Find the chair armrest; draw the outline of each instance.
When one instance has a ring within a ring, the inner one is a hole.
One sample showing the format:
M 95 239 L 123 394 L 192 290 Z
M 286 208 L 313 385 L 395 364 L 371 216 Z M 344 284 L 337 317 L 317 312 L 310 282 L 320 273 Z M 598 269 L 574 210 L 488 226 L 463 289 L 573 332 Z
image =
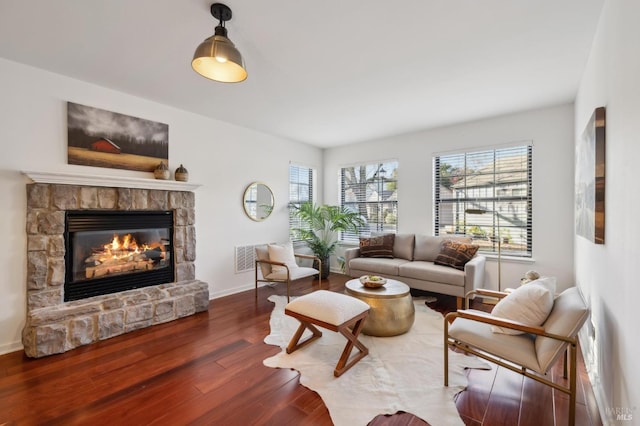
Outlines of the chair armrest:
M 492 316 L 491 314 L 477 311 L 461 310 L 447 314 L 446 318 L 451 319 L 458 317 L 494 325 L 499 327 L 503 327 L 537 335 L 546 335 L 544 328 L 539 326 L 532 326 L 511 320 Z
M 470 300 L 476 298 L 474 297 L 478 296 L 484 299 L 485 298 L 500 299 L 506 297 L 508 293 L 491 290 L 481 289 L 475 289 L 470 291 L 465 294 L 465 309 L 469 309 L 470 305 Z
M 303 254 L 299 253 L 294 253 L 294 256 L 298 258 L 312 260 L 314 260 L 318 262 L 318 265 L 322 265 L 322 261 L 321 260 L 318 256 L 312 255 Z
M 320 261 L 320 258 L 314 255 L 310 255 L 304 254 L 294 253 L 294 256 L 297 257 L 307 259 L 316 260 Z
M 506 292 L 499 291 L 484 289 L 476 289 L 471 291 L 466 295 L 468 296 L 471 294 L 480 296 L 496 298 L 500 299 L 505 297 L 509 294 Z
M 577 343 L 577 337 L 565 336 L 555 334 L 546 332 L 543 326 L 531 326 L 519 322 L 493 316 L 491 314 L 478 311 L 458 310 L 459 311 L 451 312 L 445 316 L 445 321 L 451 322 L 458 317 L 480 322 L 524 332 L 540 336 L 542 336 L 574 344 Z
M 268 260 L 256 260 L 256 265 L 260 263 L 264 263 L 272 265 L 283 266 L 287 267 L 286 263 L 274 261 Z
M 351 276 L 350 274 L 350 270 L 349 266 L 350 260 L 360 257 L 360 251 L 359 247 L 353 247 L 355 248 L 350 248 L 345 250 L 344 254 L 345 266 L 344 265 L 346 275 Z
M 262 263 L 273 265 L 281 266 L 285 268 L 287 275 L 287 281 L 289 278 L 290 274 L 290 270 L 289 266 L 282 262 L 273 261 L 269 260 L 260 260 L 256 259 L 255 261 L 255 265 L 256 281 L 258 281 L 258 266 L 261 262 Z M 263 276 L 263 280 L 267 278 Z
M 256 269 L 259 263 L 264 263 L 272 265 L 282 266 L 286 268 L 287 272 L 288 273 L 289 273 L 289 269 L 288 265 L 282 262 L 267 260 L 255 260 L 256 265 Z M 294 253 L 294 256 L 306 259 L 317 260 L 320 262 L 322 261 L 316 256 L 303 254 L 298 254 Z

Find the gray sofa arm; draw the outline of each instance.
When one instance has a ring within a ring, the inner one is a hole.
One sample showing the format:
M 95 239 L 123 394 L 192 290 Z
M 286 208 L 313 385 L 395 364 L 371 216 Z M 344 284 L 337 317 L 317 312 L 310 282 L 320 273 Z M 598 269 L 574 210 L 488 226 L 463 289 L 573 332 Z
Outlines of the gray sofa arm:
M 350 270 L 349 266 L 350 260 L 360 257 L 360 251 L 359 247 L 355 247 L 355 248 L 346 249 L 344 253 L 345 267 L 345 274 L 349 276 L 351 276 L 350 274 Z
M 465 275 L 465 294 L 470 291 L 475 290 L 473 289 L 483 288 L 485 272 L 485 266 L 486 260 L 485 256 L 481 255 L 477 255 L 468 262 L 465 265 L 464 271 Z

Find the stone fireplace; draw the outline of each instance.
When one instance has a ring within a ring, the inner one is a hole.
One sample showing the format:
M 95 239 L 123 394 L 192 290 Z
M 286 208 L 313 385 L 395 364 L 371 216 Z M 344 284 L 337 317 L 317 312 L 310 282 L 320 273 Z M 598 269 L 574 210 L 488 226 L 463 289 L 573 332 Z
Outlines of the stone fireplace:
M 62 352 L 142 328 L 170 321 L 208 309 L 209 300 L 208 284 L 195 279 L 195 195 L 191 186 L 174 182 L 157 182 L 150 179 L 124 178 L 111 179 L 59 174 L 42 176 L 34 173 L 26 173 L 34 182 L 27 185 L 27 319 L 23 334 L 23 345 L 27 356 L 40 357 Z M 102 213 L 116 223 L 126 223 L 130 216 L 143 215 L 144 220 L 137 224 L 122 226 L 140 239 L 142 235 L 168 228 L 172 235 L 162 235 L 146 244 L 143 255 L 130 254 L 124 267 L 121 262 L 114 267 L 97 255 L 85 253 L 82 261 L 90 264 L 91 269 L 85 268 L 80 272 L 91 279 L 77 279 L 78 282 L 89 282 L 89 297 L 77 296 L 70 298 L 65 296 L 65 283 L 69 278 L 68 259 L 69 239 L 67 216 Z M 94 296 L 91 280 L 100 274 L 96 282 L 109 284 L 114 277 L 126 276 L 131 288 Z M 147 271 L 170 271 L 171 277 L 157 283 L 146 282 L 141 278 Z M 172 225 L 145 225 L 154 221 L 154 215 L 171 215 Z M 166 248 L 171 248 L 171 256 L 167 260 Z M 122 271 L 128 268 L 140 268 L 130 271 Z

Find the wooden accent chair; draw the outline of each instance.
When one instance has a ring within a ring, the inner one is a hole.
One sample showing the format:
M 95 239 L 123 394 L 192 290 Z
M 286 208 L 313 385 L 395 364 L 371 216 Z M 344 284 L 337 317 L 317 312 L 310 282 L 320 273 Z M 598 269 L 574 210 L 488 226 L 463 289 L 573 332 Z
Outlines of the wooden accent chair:
M 570 399 L 568 425 L 575 425 L 576 383 L 576 367 L 577 335 L 589 315 L 589 311 L 577 287 L 572 287 L 563 292 L 555 298 L 551 312 L 542 326 L 530 326 L 517 322 L 499 318 L 487 313 L 468 309 L 470 296 L 501 298 L 505 297 L 507 293 L 484 290 L 475 290 L 468 293 L 466 299 L 467 309 L 447 314 L 444 321 L 444 385 L 448 387 L 448 347 L 451 346 L 485 359 L 568 394 Z M 556 383 L 544 377 L 557 360 L 560 355 L 564 353 L 564 378 L 567 379 L 567 350 L 569 358 L 569 387 Z M 512 335 L 492 332 L 492 325 L 524 332 L 525 334 Z
M 270 259 L 269 250 L 269 245 L 256 246 L 255 277 L 255 296 L 257 300 L 257 291 L 259 282 L 276 283 L 287 283 L 287 301 L 290 301 L 290 285 L 292 281 L 312 276 L 318 275 L 319 283 L 321 287 L 321 275 L 318 271 L 322 268 L 321 260 L 315 256 L 296 253 L 290 253 L 296 258 L 316 260 L 319 268 L 317 269 L 309 267 L 294 266 L 283 262 Z
M 322 336 L 322 332 L 317 329 L 316 325 L 341 334 L 348 340 L 334 371 L 334 376 L 338 377 L 349 369 L 368 354 L 368 349 L 358 339 L 370 309 L 369 304 L 350 296 L 325 290 L 320 290 L 301 296 L 286 305 L 285 310 L 286 315 L 296 318 L 301 323 L 287 347 L 286 352 L 291 353 L 302 348 Z M 301 342 L 298 342 L 307 328 L 313 334 Z M 359 350 L 352 358 L 351 353 L 354 346 Z

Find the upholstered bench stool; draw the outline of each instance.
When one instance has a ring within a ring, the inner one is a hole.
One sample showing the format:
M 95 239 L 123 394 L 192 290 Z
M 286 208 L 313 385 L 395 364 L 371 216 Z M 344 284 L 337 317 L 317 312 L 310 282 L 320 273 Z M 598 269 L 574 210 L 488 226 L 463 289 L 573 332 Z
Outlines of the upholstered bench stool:
M 351 296 L 324 290 L 319 290 L 312 293 L 296 298 L 285 306 L 285 314 L 295 318 L 301 323 L 288 345 L 286 351 L 291 353 L 303 347 L 322 336 L 322 332 L 315 327 L 316 325 L 341 334 L 347 339 L 347 343 L 338 362 L 334 371 L 334 376 L 339 377 L 361 359 L 368 354 L 368 349 L 357 339 L 360 333 L 370 308 L 368 304 Z M 299 341 L 306 329 L 310 329 L 312 335 L 300 343 Z M 354 345 L 360 351 L 349 360 Z

